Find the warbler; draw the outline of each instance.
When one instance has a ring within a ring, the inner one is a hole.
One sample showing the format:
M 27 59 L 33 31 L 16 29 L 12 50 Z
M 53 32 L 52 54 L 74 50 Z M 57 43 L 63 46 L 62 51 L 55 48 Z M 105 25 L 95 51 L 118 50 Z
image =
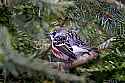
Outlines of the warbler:
M 51 45 L 52 49 L 51 49 L 53 54 L 58 58 L 64 61 L 65 62 L 72 62 L 76 60 L 80 57 L 85 55 L 86 54 L 90 56 L 92 56 L 96 58 L 98 53 L 98 49 L 89 47 L 89 45 L 79 37 L 76 33 L 77 32 L 75 32 L 71 30 L 67 30 L 62 27 L 60 28 L 59 28 L 54 31 L 49 33 L 50 38 L 51 42 Z

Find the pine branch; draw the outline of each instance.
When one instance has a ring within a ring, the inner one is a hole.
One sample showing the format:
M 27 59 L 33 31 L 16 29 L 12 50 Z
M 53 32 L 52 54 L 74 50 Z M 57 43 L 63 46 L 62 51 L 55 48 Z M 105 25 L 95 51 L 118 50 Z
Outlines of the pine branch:
M 98 46 L 98 48 L 100 51 L 104 49 L 108 49 L 111 45 L 111 42 L 116 40 L 116 38 L 115 37 L 111 37 L 111 38 L 105 41 L 101 44 Z

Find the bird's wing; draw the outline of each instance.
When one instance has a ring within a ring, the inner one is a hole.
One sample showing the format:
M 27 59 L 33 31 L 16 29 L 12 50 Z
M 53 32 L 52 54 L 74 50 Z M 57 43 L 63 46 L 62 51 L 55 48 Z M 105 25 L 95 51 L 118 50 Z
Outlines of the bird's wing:
M 75 32 L 71 31 L 69 31 L 68 30 L 67 35 L 69 41 L 72 45 L 76 45 L 82 47 L 87 47 L 88 46 L 86 40 L 85 39 L 83 40 L 79 37 L 81 36 L 78 36 Z
M 62 44 L 56 45 L 56 48 L 69 57 L 69 59 L 77 59 L 76 55 L 74 54 L 72 48 L 68 45 L 65 43 L 66 44 Z
M 81 48 L 75 45 L 71 47 L 73 48 L 73 53 L 80 52 L 88 52 L 90 51 L 86 48 Z

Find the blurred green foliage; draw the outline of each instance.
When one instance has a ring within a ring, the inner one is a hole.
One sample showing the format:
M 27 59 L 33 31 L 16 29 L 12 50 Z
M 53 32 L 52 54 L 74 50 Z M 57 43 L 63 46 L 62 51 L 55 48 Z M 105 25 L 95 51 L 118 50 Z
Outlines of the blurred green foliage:
M 2 26 L 6 26 L 9 32 L 10 39 L 13 49 L 17 51 L 17 52 L 21 54 L 18 56 L 24 56 L 31 59 L 45 57 L 48 61 L 48 56 L 52 56 L 51 52 L 47 51 L 50 43 L 48 38 L 47 33 L 52 30 L 56 27 L 54 23 L 60 24 L 59 18 L 63 18 L 67 17 L 69 18 L 64 25 L 70 29 L 71 28 L 80 30 L 78 34 L 84 39 L 85 38 L 91 47 L 96 47 L 107 40 L 108 39 L 112 37 L 116 37 L 116 40 L 112 42 L 112 45 L 109 50 L 105 50 L 100 53 L 99 56 L 100 56 L 97 60 L 93 61 L 92 61 L 77 68 L 70 72 L 73 74 L 82 76 L 83 74 L 90 79 L 95 81 L 97 83 L 102 83 L 106 80 L 114 79 L 119 80 L 125 80 L 125 9 L 116 8 L 118 7 L 114 4 L 103 2 L 100 0 L 69 0 L 65 1 L 53 0 L 54 1 L 48 0 L 18 0 L 20 1 L 15 0 L 15 4 L 13 7 L 9 7 L 5 5 L 1 7 L 0 8 L 0 25 Z M 17 73 L 16 69 L 18 69 L 23 71 L 23 75 L 24 75 L 25 69 L 19 69 L 17 65 L 13 65 L 10 63 L 6 62 L 7 67 L 3 67 L 3 69 L 9 68 L 8 69 L 12 74 L 17 75 Z M 53 81 L 49 83 L 55 83 L 54 78 L 54 77 L 48 75 L 48 77 L 47 76 L 43 77 L 42 76 L 40 80 L 37 76 L 35 78 L 31 76 L 31 78 L 35 80 L 35 83 L 40 83 L 44 82 L 47 83 L 48 78 Z M 1 63 L 3 64 L 4 63 L 4 59 L 6 60 L 3 53 L 2 47 L 0 44 L 0 66 L 1 68 Z M 29 78 L 25 76 L 24 76 L 24 78 Z M 91 83 L 93 82 L 89 82 L 87 83 Z

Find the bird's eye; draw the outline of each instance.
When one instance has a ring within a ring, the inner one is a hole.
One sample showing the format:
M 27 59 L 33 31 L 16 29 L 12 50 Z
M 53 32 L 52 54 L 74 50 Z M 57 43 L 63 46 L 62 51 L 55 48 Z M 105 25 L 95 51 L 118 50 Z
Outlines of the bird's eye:
M 51 33 L 53 34 L 54 37 L 56 34 L 56 32 Z

